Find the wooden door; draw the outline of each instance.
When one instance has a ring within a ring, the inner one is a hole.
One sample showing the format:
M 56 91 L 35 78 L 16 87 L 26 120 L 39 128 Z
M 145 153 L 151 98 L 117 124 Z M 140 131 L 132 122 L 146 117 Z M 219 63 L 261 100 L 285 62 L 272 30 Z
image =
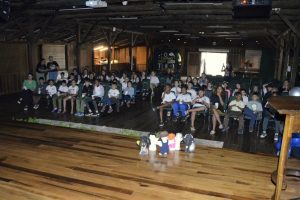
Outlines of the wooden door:
M 199 52 L 190 52 L 188 53 L 187 68 L 187 75 L 190 76 L 195 77 L 199 77 L 200 73 L 201 65 L 201 53 Z

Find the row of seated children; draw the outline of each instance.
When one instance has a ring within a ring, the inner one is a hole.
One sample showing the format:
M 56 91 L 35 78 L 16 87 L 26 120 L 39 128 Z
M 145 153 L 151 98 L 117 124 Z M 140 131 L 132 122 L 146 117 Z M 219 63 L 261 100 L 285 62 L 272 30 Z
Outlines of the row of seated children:
M 55 85 L 53 80 L 48 80 L 48 85 L 44 83 L 44 78 L 40 77 L 38 85 L 33 79 L 31 74 L 29 74 L 27 79 L 23 82 L 23 89 L 21 93 L 20 97 L 18 101 L 19 104 L 24 103 L 24 110 L 28 110 L 28 106 L 30 105 L 32 100 L 34 110 L 39 108 L 39 100 L 43 97 L 50 99 L 53 105 L 53 109 L 52 112 L 62 113 L 66 113 L 66 106 L 68 101 L 72 102 L 71 103 L 71 114 L 74 114 L 75 104 L 76 106 L 76 116 L 83 116 L 84 110 L 86 106 L 88 111 L 87 116 L 94 115 L 98 116 L 99 114 L 98 106 L 97 105 L 101 103 L 103 106 L 101 111 L 104 112 L 106 107 L 108 107 L 108 113 L 112 113 L 112 104 L 117 104 L 117 111 L 119 111 L 119 106 L 120 102 L 125 102 L 128 107 L 134 103 L 134 94 L 135 92 L 130 81 L 126 83 L 127 87 L 123 86 L 122 91 L 117 89 L 117 83 L 113 82 L 110 88 L 105 95 L 104 87 L 97 79 L 93 85 L 90 80 L 86 78 L 83 84 L 82 88 L 78 87 L 77 82 L 75 79 L 71 81 L 71 85 L 69 87 L 64 79 L 59 86 Z M 95 112 L 92 112 L 92 106 Z
M 162 100 L 161 105 L 155 108 L 159 110 L 160 126 L 164 126 L 163 113 L 164 109 L 168 108 L 172 108 L 174 122 L 180 117 L 184 121 L 190 114 L 191 118 L 191 130 L 195 132 L 195 127 L 194 123 L 197 112 L 206 111 L 210 111 L 212 115 L 212 129 L 210 132 L 212 135 L 216 133 L 217 122 L 219 124 L 219 128 L 224 132 L 228 131 L 229 118 L 233 117 L 238 119 L 239 122 L 238 133 L 243 135 L 244 125 L 244 117 L 250 119 L 249 132 L 253 132 L 256 120 L 263 115 L 263 131 L 260 137 L 265 138 L 269 120 L 272 115 L 268 114 L 269 108 L 264 107 L 264 109 L 260 100 L 260 95 L 254 91 L 251 96 L 250 101 L 245 94 L 245 90 L 237 91 L 234 92 L 234 97 L 226 100 L 226 94 L 224 89 L 222 86 L 218 86 L 210 98 L 205 95 L 205 87 L 200 88 L 197 95 L 194 98 L 192 92 L 187 92 L 187 86 L 178 87 L 175 81 L 173 88 L 171 85 L 167 84 L 162 95 Z M 275 119 L 276 128 L 275 133 L 274 140 L 278 140 L 279 128 L 279 121 Z M 222 124 L 220 116 L 224 116 L 224 120 Z M 272 95 L 275 96 L 279 93 L 273 92 Z

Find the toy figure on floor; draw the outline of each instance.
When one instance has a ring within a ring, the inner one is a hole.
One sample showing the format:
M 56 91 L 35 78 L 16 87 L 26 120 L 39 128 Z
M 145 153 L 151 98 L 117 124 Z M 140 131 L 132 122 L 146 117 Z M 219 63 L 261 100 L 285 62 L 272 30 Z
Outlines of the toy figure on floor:
M 173 133 L 169 133 L 168 136 L 168 141 L 169 151 L 175 151 L 175 147 L 176 143 L 175 138 L 175 134 Z
M 183 138 L 181 133 L 176 133 L 175 140 L 175 149 L 176 151 L 180 151 L 181 147 L 180 146 L 181 141 L 182 143 Z
M 155 153 L 157 149 L 156 145 L 157 145 L 159 141 L 158 142 L 159 138 L 156 137 L 155 133 L 150 133 L 149 136 L 150 143 L 149 147 L 149 151 L 154 151 Z
M 160 144 L 158 144 L 160 147 L 160 151 L 159 155 L 161 156 L 165 156 L 166 157 L 169 151 L 168 138 L 168 133 L 167 131 L 163 131 L 160 133 L 160 137 L 161 139 Z
M 140 147 L 140 151 L 139 154 L 142 155 L 148 155 L 149 151 L 149 148 L 148 150 L 150 143 L 150 141 L 148 137 L 146 136 L 141 136 L 140 140 L 137 141 L 137 143 Z
M 195 151 L 195 144 L 194 139 L 192 135 L 192 134 L 189 133 L 185 135 L 183 139 L 183 140 L 185 144 L 185 152 L 186 152 L 190 153 Z

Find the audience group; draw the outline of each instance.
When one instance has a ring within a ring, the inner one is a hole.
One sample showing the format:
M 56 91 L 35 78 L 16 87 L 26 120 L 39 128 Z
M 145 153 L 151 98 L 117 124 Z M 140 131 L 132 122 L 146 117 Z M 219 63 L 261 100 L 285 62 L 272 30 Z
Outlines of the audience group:
M 284 95 L 288 95 L 290 87 L 288 81 L 284 81 L 281 88 L 276 87 L 272 83 L 268 83 L 261 86 L 255 85 L 251 86 L 251 89 L 243 89 L 240 83 L 236 83 L 235 87 L 231 88 L 228 82 L 224 81 L 220 84 L 216 85 L 206 77 L 204 73 L 198 78 L 189 76 L 186 78 L 176 78 L 170 69 L 164 74 L 157 76 L 153 70 L 149 75 L 145 72 L 140 73 L 136 72 L 124 73 L 120 75 L 116 73 L 109 73 L 104 70 L 99 74 L 84 69 L 81 73 L 75 67 L 67 78 L 64 72 L 58 73 L 57 64 L 52 58 L 47 65 L 43 59 L 37 68 L 37 74 L 38 82 L 35 81 L 32 74 L 29 74 L 27 78 L 23 83 L 23 89 L 17 102 L 23 105 L 25 112 L 31 104 L 34 109 L 38 109 L 42 98 L 46 99 L 53 113 L 66 113 L 68 109 L 67 103 L 70 102 L 70 114 L 80 117 L 87 116 L 98 116 L 106 111 L 111 114 L 115 109 L 119 113 L 121 105 L 129 107 L 136 102 L 136 96 L 139 95 L 143 100 L 148 96 L 160 95 L 161 90 L 158 88 L 163 88 L 160 105 L 153 108 L 154 111 L 159 110 L 160 127 L 164 126 L 165 118 L 164 114 L 167 113 L 167 117 L 171 118 L 175 121 L 180 121 L 184 122 L 190 118 L 191 131 L 195 131 L 195 121 L 198 114 L 203 114 L 211 119 L 212 123 L 212 127 L 209 134 L 214 135 L 218 127 L 223 133 L 229 131 L 229 119 L 232 118 L 238 121 L 238 134 L 243 134 L 245 118 L 249 120 L 249 133 L 254 132 L 255 125 L 258 120 L 262 122 L 262 131 L 259 138 L 265 138 L 267 135 L 267 128 L 270 120 L 275 122 L 275 133 L 274 140 L 278 140 L 281 122 L 277 112 L 268 106 L 268 99 L 273 96 Z M 45 72 L 49 73 L 46 79 Z

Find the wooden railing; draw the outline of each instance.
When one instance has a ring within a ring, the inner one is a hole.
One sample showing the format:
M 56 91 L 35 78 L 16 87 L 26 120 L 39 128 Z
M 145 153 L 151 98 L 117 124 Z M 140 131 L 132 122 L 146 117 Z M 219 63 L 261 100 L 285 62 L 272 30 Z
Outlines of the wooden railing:
M 21 73 L 3 73 L 1 74 L 0 75 L 0 95 L 7 94 L 15 93 L 20 91 L 22 87 L 23 79 L 24 81 L 25 74 Z

